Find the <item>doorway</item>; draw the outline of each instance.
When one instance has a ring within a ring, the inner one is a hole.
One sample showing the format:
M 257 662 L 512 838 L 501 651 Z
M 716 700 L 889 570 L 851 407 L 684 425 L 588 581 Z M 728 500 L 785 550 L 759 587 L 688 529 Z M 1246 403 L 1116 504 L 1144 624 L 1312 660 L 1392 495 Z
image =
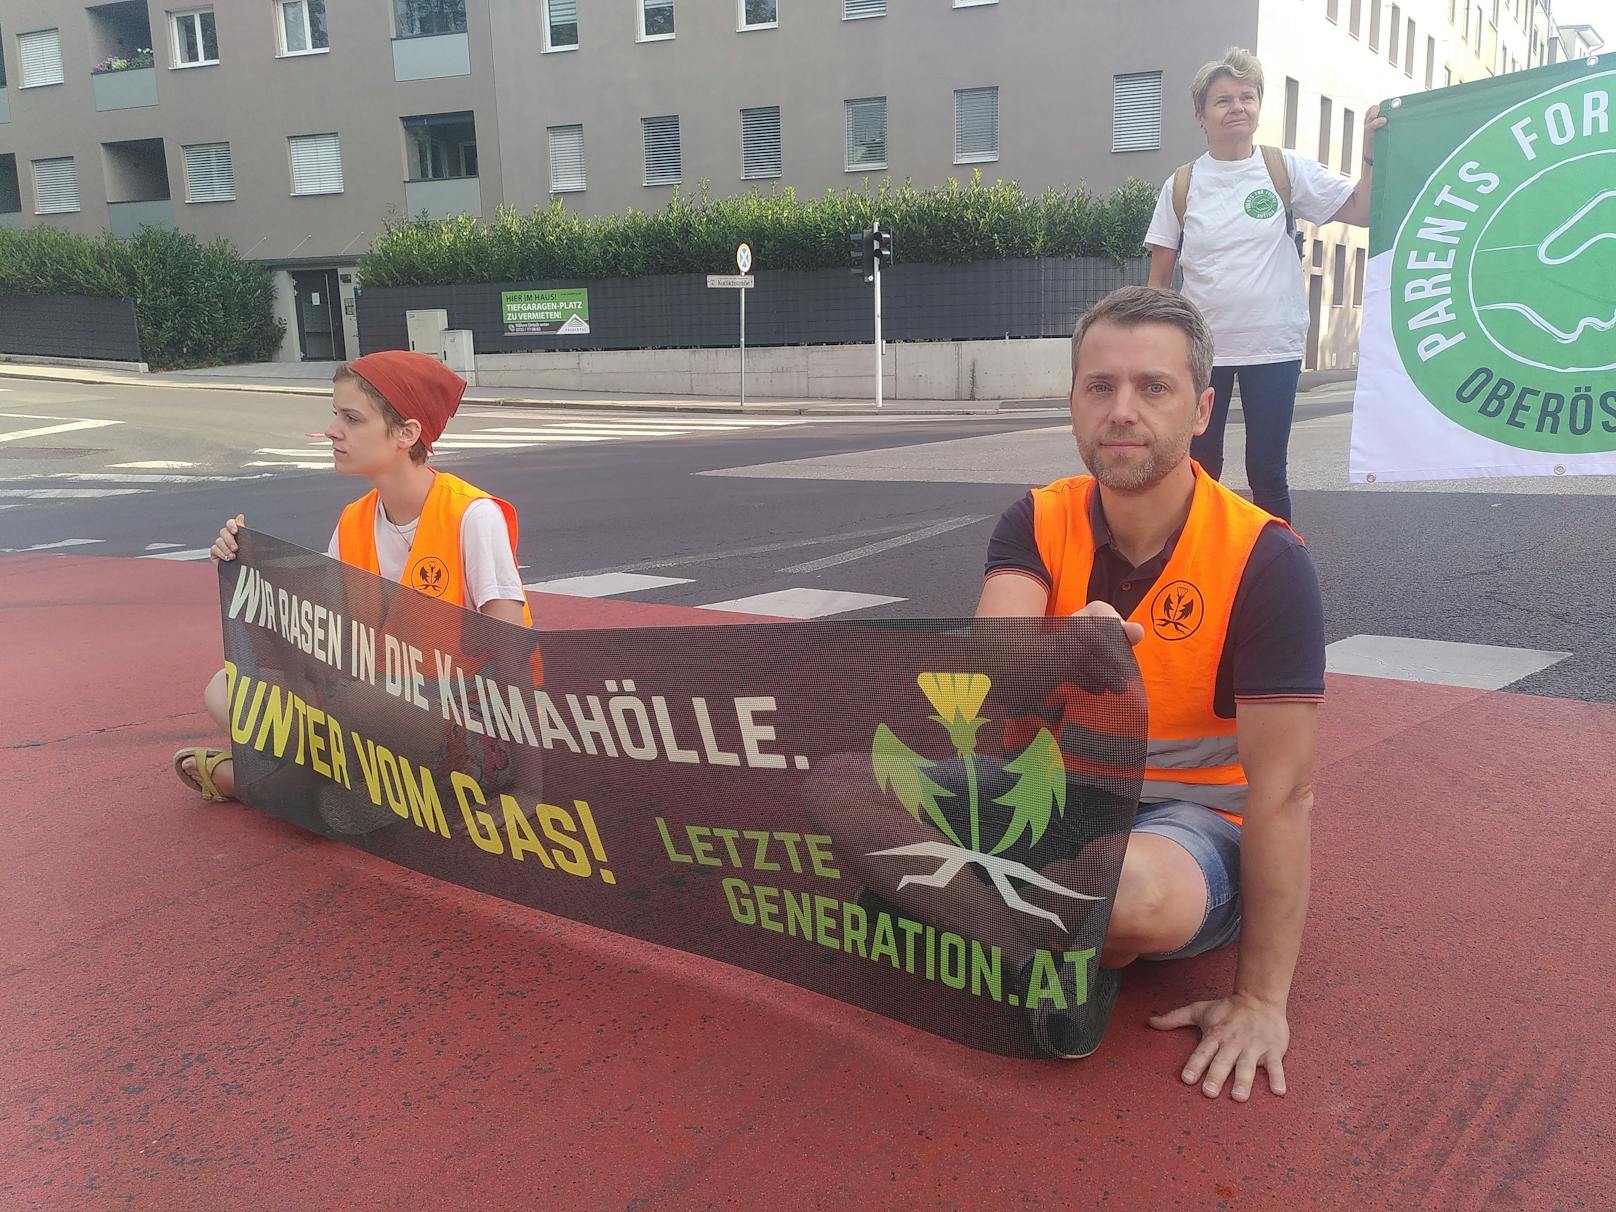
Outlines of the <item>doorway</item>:
M 346 361 L 346 353 L 337 273 L 334 269 L 292 272 L 291 277 L 295 306 L 301 361 Z

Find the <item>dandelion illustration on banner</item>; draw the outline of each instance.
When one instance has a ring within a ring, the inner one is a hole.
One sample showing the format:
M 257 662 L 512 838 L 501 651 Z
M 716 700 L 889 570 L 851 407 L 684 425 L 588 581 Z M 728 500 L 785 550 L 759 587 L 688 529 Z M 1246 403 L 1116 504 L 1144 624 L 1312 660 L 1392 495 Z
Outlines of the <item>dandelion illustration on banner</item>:
M 943 862 L 929 875 L 905 875 L 898 884 L 898 891 L 909 885 L 944 888 L 970 863 L 980 868 L 1009 908 L 1066 927 L 1059 915 L 1024 901 L 1012 880 L 1079 901 L 1101 900 L 1057 884 L 1029 866 L 1000 856 L 1025 836 L 1027 845 L 1035 845 L 1045 834 L 1053 817 L 1065 813 L 1067 788 L 1065 765 L 1056 739 L 1046 727 L 1004 769 L 1017 777 L 1011 789 L 991 802 L 1010 809 L 1011 817 L 1002 835 L 990 850 L 983 849 L 976 757 L 976 734 L 987 720 L 979 714 L 991 685 L 990 677 L 977 673 L 922 673 L 916 682 L 937 713 L 931 717 L 946 730 L 965 769 L 969 841 L 959 836 L 940 802 L 956 796 L 925 772 L 938 764 L 912 750 L 884 724 L 877 726 L 872 745 L 872 768 L 881 791 L 890 791 L 917 822 L 925 818 L 947 838 L 873 852 L 872 857 L 898 856 L 938 858 Z

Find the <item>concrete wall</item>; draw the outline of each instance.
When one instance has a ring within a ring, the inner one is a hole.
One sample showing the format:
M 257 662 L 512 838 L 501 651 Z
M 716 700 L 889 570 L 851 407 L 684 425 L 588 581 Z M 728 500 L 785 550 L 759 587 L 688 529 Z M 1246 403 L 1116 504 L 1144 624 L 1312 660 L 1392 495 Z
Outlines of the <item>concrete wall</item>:
M 1070 340 L 1065 337 L 1001 341 L 886 343 L 883 371 L 883 392 L 890 399 L 961 400 L 1045 399 L 1067 395 L 1070 385 Z M 739 397 L 739 349 L 682 349 L 477 355 L 477 385 L 563 391 Z M 876 357 L 872 344 L 747 349 L 747 398 L 820 399 L 872 399 Z

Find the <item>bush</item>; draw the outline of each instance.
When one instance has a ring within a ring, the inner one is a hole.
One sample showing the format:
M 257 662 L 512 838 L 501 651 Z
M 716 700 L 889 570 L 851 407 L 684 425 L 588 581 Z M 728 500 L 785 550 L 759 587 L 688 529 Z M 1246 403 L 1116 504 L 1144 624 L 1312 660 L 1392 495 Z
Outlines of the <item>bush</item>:
M 284 323 L 274 316 L 273 278 L 269 268 L 244 260 L 230 243 L 220 238 L 204 244 L 195 237 L 168 228 L 146 227 L 131 239 L 75 235 L 44 224 L 21 229 L 0 229 L 0 295 L 73 295 L 135 299 L 143 355 L 154 368 L 180 368 L 266 360 L 274 355 L 284 336 Z
M 968 186 L 954 180 L 926 191 L 885 182 L 877 189 L 831 191 L 805 204 L 788 187 L 713 199 L 704 181 L 695 196 L 677 192 L 662 211 L 583 218 L 557 200 L 526 215 L 504 207 L 490 224 L 466 217 L 444 220 L 390 218 L 359 268 L 365 286 L 384 287 L 724 272 L 741 240 L 751 244 L 757 264 L 772 271 L 847 267 L 849 236 L 878 218 L 893 229 L 896 259 L 903 262 L 950 263 L 1006 258 L 1097 256 L 1119 261 L 1138 254 L 1156 198 L 1156 188 L 1133 178 L 1104 197 L 1079 186 L 1028 197 L 1015 182 L 984 183 L 979 172 Z

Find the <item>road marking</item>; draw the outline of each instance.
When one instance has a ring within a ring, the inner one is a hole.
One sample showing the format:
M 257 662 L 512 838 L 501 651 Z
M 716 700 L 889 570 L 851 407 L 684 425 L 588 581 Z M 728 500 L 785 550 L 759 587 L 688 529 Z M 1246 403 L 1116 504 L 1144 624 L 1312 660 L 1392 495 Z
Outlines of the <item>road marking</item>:
M 524 588 L 533 591 L 594 598 L 599 598 L 675 585 L 691 583 L 689 579 L 629 573 L 607 573 L 563 578 L 526 584 Z
M 101 543 L 106 541 L 101 539 L 85 539 L 75 538 L 52 543 L 40 544 L 24 548 L 10 549 L 2 549 L 10 553 L 18 553 L 42 551 Z
M 1327 672 L 1496 691 L 1567 658 L 1571 653 L 1386 636 L 1358 635 L 1327 645 Z
M 19 431 L 0 433 L 0 442 L 14 441 L 28 438 L 111 426 L 124 423 L 116 420 L 78 420 L 61 424 Z
M 71 489 L 67 488 L 55 489 L 42 488 L 38 489 L 0 489 L 0 497 L 35 499 L 87 499 L 137 494 L 145 490 L 136 488 L 108 489 Z
M 799 574 L 815 572 L 831 567 L 851 562 L 908 544 L 940 535 L 987 519 L 987 515 L 974 515 L 948 519 L 911 532 L 875 542 L 834 555 L 779 570 L 784 574 Z
M 760 555 L 853 539 L 895 534 L 909 528 L 907 522 L 845 531 L 838 534 L 777 541 L 763 544 L 671 557 L 643 560 L 632 563 L 594 569 L 575 575 L 591 575 L 601 573 L 634 572 L 658 568 L 666 568 L 721 560 L 745 556 Z
M 316 463 L 312 462 L 286 461 L 259 461 L 246 462 L 243 467 L 267 467 L 294 468 L 316 470 L 331 470 L 331 463 L 327 462 Z
M 148 552 L 170 549 L 180 548 L 184 545 L 180 543 L 155 543 L 147 545 L 145 549 Z
M 255 454 L 263 454 L 300 459 L 306 459 L 315 454 L 319 453 L 330 454 L 331 446 L 312 446 L 301 448 L 260 448 L 254 451 Z
M 161 484 L 179 484 L 209 482 L 236 482 L 247 479 L 267 478 L 269 473 L 245 476 L 197 475 L 173 475 L 153 473 L 61 473 L 51 473 L 49 478 L 79 481 L 156 485 Z
M 184 550 L 160 552 L 142 555 L 136 558 L 178 561 L 193 561 L 207 558 L 210 553 L 210 548 Z
M 722 602 L 703 604 L 700 608 L 719 611 L 781 617 L 806 620 L 903 601 L 903 598 L 846 591 L 836 591 L 802 587 L 765 593 Z
M 149 470 L 179 470 L 198 466 L 195 462 L 155 460 L 122 463 L 110 465 L 114 469 Z

